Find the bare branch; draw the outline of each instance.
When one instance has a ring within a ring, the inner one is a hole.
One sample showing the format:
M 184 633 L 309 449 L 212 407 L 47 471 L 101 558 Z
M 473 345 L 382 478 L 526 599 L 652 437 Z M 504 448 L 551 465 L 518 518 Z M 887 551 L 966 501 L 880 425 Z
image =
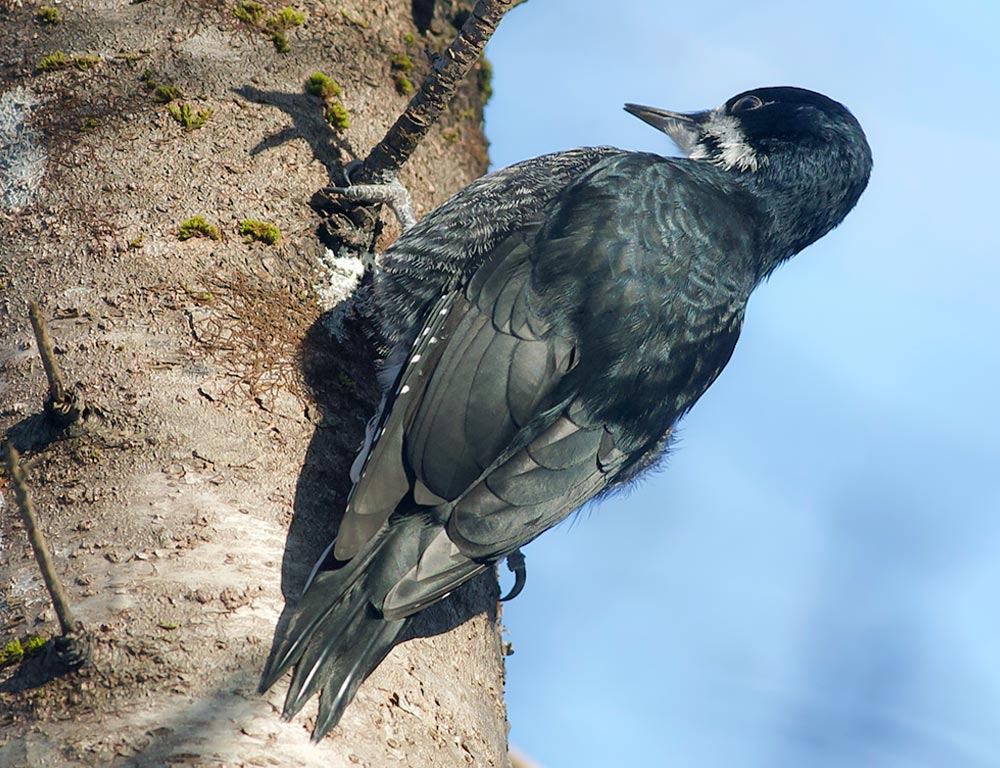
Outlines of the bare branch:
M 29 302 L 29 313 L 39 352 L 49 384 L 49 396 L 46 402 L 46 410 L 51 414 L 64 426 L 74 422 L 81 414 L 74 394 L 66 389 L 55 355 L 52 341 L 37 302 Z
M 436 61 L 432 70 L 405 110 L 378 145 L 373 148 L 364 162 L 363 169 L 357 182 L 383 183 L 392 179 L 407 161 L 412 153 L 453 97 L 459 85 L 477 61 L 504 14 L 516 4 L 516 0 L 479 0 L 454 41 L 441 57 Z
M 20 467 L 19 454 L 13 445 L 7 444 L 6 464 L 15 494 L 15 498 L 37 561 L 47 588 L 49 592 L 64 635 L 73 634 L 77 628 L 67 596 L 55 571 L 44 535 L 38 526 L 29 490 Z

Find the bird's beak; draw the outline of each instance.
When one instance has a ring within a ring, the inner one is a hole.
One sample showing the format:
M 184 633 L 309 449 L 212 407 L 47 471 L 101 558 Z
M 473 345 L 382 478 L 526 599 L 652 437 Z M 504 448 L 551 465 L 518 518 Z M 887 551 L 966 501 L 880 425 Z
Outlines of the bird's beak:
M 628 112 L 668 135 L 685 155 L 690 155 L 704 134 L 703 126 L 711 114 L 711 110 L 693 113 L 680 113 L 634 104 L 626 104 L 624 108 Z

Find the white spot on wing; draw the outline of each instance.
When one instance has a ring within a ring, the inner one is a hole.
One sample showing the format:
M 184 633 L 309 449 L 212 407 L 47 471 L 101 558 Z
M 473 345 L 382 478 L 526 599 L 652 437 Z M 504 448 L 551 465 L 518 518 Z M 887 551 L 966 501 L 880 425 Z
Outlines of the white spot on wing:
M 410 389 L 409 385 L 403 385 L 401 389 L 400 390 L 400 394 L 407 394 L 410 390 Z

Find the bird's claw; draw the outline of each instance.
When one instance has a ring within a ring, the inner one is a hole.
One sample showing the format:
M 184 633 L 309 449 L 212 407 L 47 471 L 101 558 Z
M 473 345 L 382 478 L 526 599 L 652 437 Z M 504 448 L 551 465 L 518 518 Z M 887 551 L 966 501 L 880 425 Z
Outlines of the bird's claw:
M 355 202 L 383 203 L 389 206 L 396 216 L 404 232 L 417 223 L 413 210 L 411 197 L 405 186 L 394 178 L 390 182 L 375 184 L 352 184 L 350 180 L 351 173 L 361 166 L 361 161 L 352 161 L 343 168 L 345 186 L 330 186 L 325 189 L 326 193 L 336 194 Z
M 353 183 L 351 179 L 352 174 L 364 166 L 363 161 L 355 159 L 348 162 L 341 167 L 341 174 L 344 180 L 343 187 L 350 187 Z
M 526 583 L 526 576 L 525 557 L 519 548 L 506 557 L 507 568 L 515 575 L 515 582 L 506 596 L 501 597 L 501 601 L 506 602 L 511 600 L 518 596 L 523 589 Z

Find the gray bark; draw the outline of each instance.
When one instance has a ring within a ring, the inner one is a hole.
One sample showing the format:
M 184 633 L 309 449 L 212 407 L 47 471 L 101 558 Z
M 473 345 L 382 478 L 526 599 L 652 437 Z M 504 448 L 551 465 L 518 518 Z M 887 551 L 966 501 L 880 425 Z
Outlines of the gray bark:
M 482 578 L 421 621 L 421 636 L 399 646 L 363 687 L 339 727 L 318 746 L 308 742 L 311 713 L 284 724 L 278 716 L 284 686 L 261 697 L 255 688 L 277 624 L 333 533 L 349 486 L 348 469 L 377 396 L 372 351 L 356 318 L 336 340 L 323 321 L 356 285 L 359 264 L 349 259 L 324 259 L 320 218 L 309 202 L 346 161 L 363 158 L 409 101 L 393 80 L 393 55 L 409 54 L 416 84 L 430 67 L 423 47 L 443 50 L 455 32 L 418 29 L 410 0 L 301 5 L 306 23 L 284 31 L 291 51 L 279 54 L 267 27 L 238 20 L 230 4 L 83 1 L 60 7 L 60 23 L 41 24 L 35 6 L 0 7 L 0 167 L 7 172 L 0 184 L 0 432 L 18 448 L 40 522 L 75 616 L 89 631 L 91 664 L 54 677 L 43 653 L 0 669 L 0 765 L 504 765 L 507 757 L 502 658 L 494 579 Z M 421 214 L 486 170 L 480 94 L 473 77 L 400 174 Z M 0 641 L 58 635 L 58 623 L 17 513 L 7 477 L 0 476 Z M 48 387 L 28 318 L 27 301 L 39 301 L 67 384 L 85 408 L 82 418 L 61 432 L 42 411 Z M 329 127 L 321 98 L 303 93 L 304 80 L 318 69 L 338 80 L 351 123 L 346 131 Z M 186 130 L 154 96 L 154 85 L 176 85 L 195 112 L 212 110 L 203 127 Z M 244 219 L 264 220 L 281 228 L 280 243 L 245 242 L 237 230 Z M 180 224 L 197 215 L 218 228 L 219 238 L 179 239 Z M 38 63 L 59 49 L 76 61 L 61 70 L 41 70 Z M 395 223 L 387 220 L 379 248 L 395 234 Z

